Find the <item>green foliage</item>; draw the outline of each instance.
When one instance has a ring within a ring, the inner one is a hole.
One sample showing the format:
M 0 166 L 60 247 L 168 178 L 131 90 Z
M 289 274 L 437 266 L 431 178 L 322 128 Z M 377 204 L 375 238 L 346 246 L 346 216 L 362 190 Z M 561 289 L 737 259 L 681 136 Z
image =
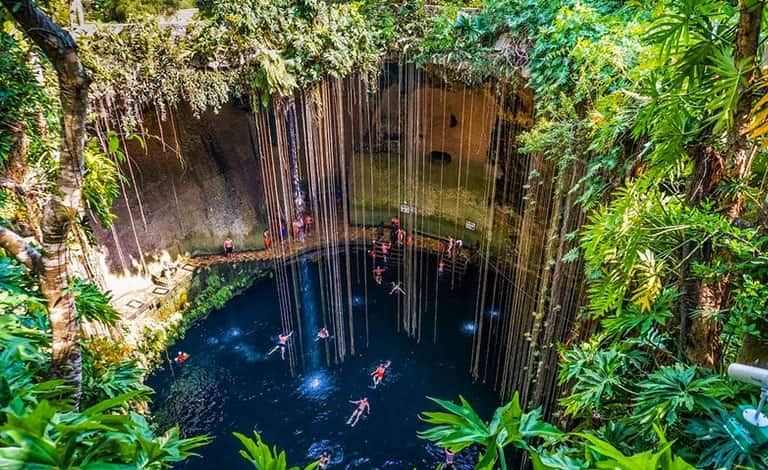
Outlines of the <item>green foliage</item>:
M 130 410 L 141 405 L 148 399 L 151 389 L 142 383 L 143 370 L 128 362 L 117 363 L 106 357 L 95 358 L 88 350 L 84 355 L 82 411 L 76 410 L 70 399 L 72 389 L 59 380 L 47 380 L 49 373 L 51 336 L 44 305 L 35 297 L 40 288 L 24 269 L 0 255 L 0 305 L 0 367 L 3 371 L 0 381 L 0 467 L 9 469 L 44 468 L 128 468 L 157 469 L 168 468 L 194 454 L 194 450 L 210 441 L 205 436 L 182 439 L 176 426 L 161 435 L 156 435 L 145 418 Z M 117 317 L 108 303 L 108 297 L 92 285 L 76 279 L 72 285 L 80 313 L 91 319 L 106 321 Z M 94 347 L 92 351 L 107 351 L 107 349 Z
M 146 15 L 167 14 L 183 8 L 190 8 L 194 6 L 195 2 L 191 0 L 97 0 L 92 3 L 93 12 L 98 19 L 105 21 L 111 21 L 124 22 L 130 18 L 134 18 Z
M 700 449 L 697 455 L 699 467 L 726 468 L 736 468 L 740 466 L 751 468 L 768 468 L 768 444 L 758 445 L 749 435 L 745 435 L 739 428 L 740 424 L 723 409 L 718 412 L 713 413 L 704 420 L 693 421 L 688 424 L 688 430 L 700 444 Z
M 661 437 L 660 447 L 656 451 L 651 450 L 627 456 L 607 442 L 589 434 L 583 433 L 577 435 L 586 440 L 587 457 L 591 464 L 590 468 L 605 468 L 627 470 L 692 470 L 696 468 L 672 453 L 672 443 L 665 440 L 659 429 Z
M 635 407 L 633 411 L 633 418 L 639 419 L 640 423 L 650 423 L 659 421 L 666 425 L 674 425 L 680 422 L 680 414 L 684 413 L 690 416 L 695 415 L 703 416 L 717 412 L 722 408 L 721 401 L 733 395 L 731 387 L 721 376 L 707 372 L 696 367 L 686 367 L 680 364 L 669 367 L 663 367 L 649 375 L 647 379 L 637 382 L 638 392 L 635 399 Z
M 288 468 L 286 460 L 286 455 L 284 451 L 278 451 L 276 447 L 271 448 L 263 442 L 259 434 L 254 431 L 254 438 L 250 438 L 242 434 L 235 432 L 233 434 L 242 444 L 245 449 L 240 450 L 240 455 L 246 460 L 251 463 L 254 469 L 259 470 L 301 470 L 296 466 Z M 319 461 L 305 466 L 303 470 L 311 470 L 315 468 L 319 465 Z
M 0 428 L 0 465 L 4 468 L 81 468 L 86 465 L 92 468 L 114 468 L 118 465 L 131 465 L 135 468 L 152 469 L 169 468 L 173 464 L 193 455 L 193 450 L 207 443 L 208 439 L 204 437 L 181 439 L 176 428 L 169 431 L 160 438 L 155 438 L 145 419 L 136 413 L 116 414 L 126 403 L 139 397 L 141 392 L 131 392 L 99 403 L 80 412 L 71 411 L 65 406 L 44 400 L 31 407 L 22 406 L 20 402 L 13 402 L 3 411 L 5 422 Z
M 174 34 L 172 30 L 149 18 L 116 33 L 106 28 L 81 41 L 81 59 L 97 80 L 91 91 L 95 102 L 122 97 L 125 108 L 123 127 L 133 128 L 141 117 L 136 113 L 143 105 L 154 104 L 164 113 L 183 102 L 189 104 L 196 115 L 208 108 L 215 109 L 233 97 L 252 95 L 254 103 L 265 102 L 272 96 L 290 96 L 298 86 L 308 87 L 327 75 L 342 77 L 355 72 L 372 77 L 377 70 L 383 49 L 373 34 L 374 28 L 360 12 L 361 5 L 356 3 L 312 3 L 290 0 L 271 2 L 261 0 L 233 1 L 203 3 L 200 18 L 186 26 L 186 34 Z
M 109 228 L 116 217 L 111 210 L 113 203 L 120 195 L 121 184 L 125 179 L 120 172 L 119 164 L 126 162 L 126 156 L 121 149 L 120 144 L 121 137 L 114 131 L 108 131 L 102 139 L 91 139 L 86 147 L 84 152 L 85 172 L 83 182 L 83 197 L 92 212 L 102 227 Z M 130 134 L 124 137 L 125 140 L 136 140 L 144 148 L 144 143 L 139 135 Z
M 419 433 L 419 437 L 432 442 L 441 447 L 445 447 L 454 452 L 458 452 L 471 445 L 483 446 L 484 452 L 475 468 L 480 469 L 493 469 L 498 463 L 502 469 L 507 469 L 504 451 L 504 447 L 511 446 L 533 452 L 539 451 L 531 442 L 539 438 L 551 443 L 563 435 L 558 429 L 541 420 L 541 409 L 536 409 L 530 412 L 523 412 L 520 406 L 519 396 L 516 392 L 511 401 L 495 411 L 491 422 L 486 422 L 480 418 L 468 402 L 460 396 L 460 405 L 433 398 L 429 398 L 448 412 L 425 412 L 419 417 L 432 427 Z
M 114 326 L 119 319 L 119 314 L 110 303 L 111 299 L 111 293 L 103 293 L 95 284 L 79 279 L 75 279 L 70 288 L 75 299 L 75 303 L 81 320 L 92 321 L 96 321 L 105 325 Z

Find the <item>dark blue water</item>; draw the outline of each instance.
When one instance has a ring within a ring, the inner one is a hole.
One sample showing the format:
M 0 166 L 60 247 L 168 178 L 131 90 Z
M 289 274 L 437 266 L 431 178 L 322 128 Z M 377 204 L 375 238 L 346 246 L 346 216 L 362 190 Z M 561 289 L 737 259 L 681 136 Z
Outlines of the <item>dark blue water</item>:
M 420 412 L 436 409 L 426 396 L 455 400 L 461 393 L 486 420 L 497 403 L 493 394 L 482 385 L 474 384 L 468 375 L 474 302 L 473 285 L 450 290 L 450 283 L 438 283 L 438 344 L 431 342 L 436 281 L 432 276 L 424 282 L 423 293 L 428 296 L 421 344 L 397 331 L 396 316 L 399 298 L 388 294 L 393 274 L 386 276 L 384 286 L 376 286 L 368 272 L 369 344 L 366 348 L 363 285 L 355 282 L 353 291 L 357 354 L 340 365 L 328 365 L 325 343 L 311 341 L 322 322 L 316 263 L 299 263 L 304 341 L 303 370 L 292 378 L 287 361 L 280 360 L 279 353 L 266 356 L 281 325 L 275 279 L 264 280 L 192 328 L 170 353 L 183 350 L 192 356 L 172 374 L 167 367 L 151 377 L 148 383 L 157 391 L 152 408 L 161 427 L 179 423 L 184 435 L 207 433 L 216 439 L 201 451 L 203 458 L 189 460 L 182 468 L 247 469 L 250 465 L 238 455 L 240 444 L 232 435 L 233 430 L 248 435 L 257 430 L 266 442 L 285 450 L 291 465 L 305 465 L 329 449 L 333 456 L 333 468 L 363 468 L 432 469 L 443 460 L 443 450 L 417 438 L 416 432 L 426 427 L 417 417 Z M 372 412 L 353 428 L 345 424 L 356 406 L 347 402 L 368 396 Z M 370 374 L 381 360 L 393 362 L 381 386 L 372 390 Z M 457 455 L 458 468 L 472 468 L 477 454 L 468 450 Z M 296 333 L 290 346 L 299 348 Z M 427 267 L 436 259 L 424 262 Z

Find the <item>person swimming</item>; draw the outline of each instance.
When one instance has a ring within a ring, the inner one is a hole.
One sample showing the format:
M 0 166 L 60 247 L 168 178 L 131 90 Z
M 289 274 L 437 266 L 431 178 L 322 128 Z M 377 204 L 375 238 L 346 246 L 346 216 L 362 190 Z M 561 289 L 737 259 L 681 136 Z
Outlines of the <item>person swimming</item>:
M 317 333 L 314 341 L 316 342 L 320 340 L 325 340 L 331 337 L 330 336 L 328 329 L 326 327 L 322 327 Z
M 444 448 L 445 457 L 444 462 L 442 466 L 443 469 L 455 469 L 455 453 L 450 451 L 448 448 Z
M 180 364 L 186 361 L 190 356 L 190 355 L 184 352 L 180 351 L 179 351 L 177 355 L 174 359 L 174 361 Z
M 438 266 L 437 270 L 438 274 L 443 274 L 444 272 L 444 267 L 445 265 L 441 258 L 438 264 Z
M 391 244 L 385 242 L 381 244 L 381 250 L 383 257 L 384 263 L 388 263 L 388 255 Z
M 383 280 L 382 276 L 385 269 L 380 267 L 381 266 L 378 266 L 373 270 L 374 278 L 377 284 L 381 285 Z
M 353 427 L 356 425 L 360 417 L 364 411 L 370 416 L 370 407 L 367 396 L 361 399 L 356 401 L 348 401 L 352 404 L 356 404 L 358 406 L 348 420 L 347 424 Z
M 327 451 L 323 451 L 319 459 L 319 463 L 317 468 L 321 470 L 327 469 L 330 464 L 331 460 L 331 454 Z
M 380 363 L 378 367 L 371 374 L 373 381 L 373 388 L 375 389 L 382 381 L 387 370 L 391 366 L 391 361 L 385 361 L 387 362 Z
M 287 343 L 290 337 L 291 337 L 293 333 L 292 331 L 287 334 L 279 334 L 277 341 L 274 347 L 268 352 L 267 356 L 269 356 L 277 350 L 280 349 L 281 351 L 281 357 L 284 361 L 285 357 L 285 352 L 287 348 Z
M 392 288 L 389 294 L 390 295 L 396 294 L 394 293 L 406 295 L 404 291 L 401 286 L 402 282 L 394 283 L 396 282 L 391 282 Z

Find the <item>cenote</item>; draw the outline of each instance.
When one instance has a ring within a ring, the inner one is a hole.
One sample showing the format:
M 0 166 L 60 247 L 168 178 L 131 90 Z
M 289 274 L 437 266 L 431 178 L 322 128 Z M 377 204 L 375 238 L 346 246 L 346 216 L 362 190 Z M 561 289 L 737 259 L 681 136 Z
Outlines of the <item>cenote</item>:
M 426 427 L 417 414 L 436 407 L 426 396 L 457 399 L 460 394 L 469 400 L 481 416 L 489 416 L 498 400 L 488 387 L 472 381 L 469 373 L 476 285 L 469 282 L 450 289 L 450 284 L 436 278 L 436 273 L 423 278 L 424 306 L 428 306 L 421 322 L 433 326 L 435 306 L 439 315 L 436 344 L 432 327 L 426 329 L 420 343 L 398 330 L 398 309 L 402 309 L 402 297 L 388 294 L 397 266 L 384 275 L 383 285 L 376 285 L 369 272 L 363 272 L 363 253 L 355 252 L 352 257 L 352 302 L 355 325 L 356 354 L 335 365 L 329 343 L 315 340 L 315 333 L 324 324 L 318 264 L 304 255 L 292 267 L 298 276 L 302 324 L 288 344 L 298 352 L 294 376 L 291 372 L 288 358 L 281 360 L 279 352 L 266 356 L 281 328 L 278 277 L 273 275 L 257 282 L 254 286 L 192 327 L 169 353 L 171 357 L 181 350 L 191 355 L 183 364 L 166 365 L 147 382 L 156 390 L 151 409 L 161 427 L 179 424 L 184 435 L 210 434 L 215 441 L 201 450 L 202 458 L 188 460 L 178 468 L 249 468 L 238 454 L 240 443 L 230 434 L 234 431 L 249 435 L 254 430 L 286 452 L 290 462 L 307 463 L 317 459 L 324 450 L 331 451 L 333 465 L 339 468 L 432 468 L 444 460 L 443 450 L 417 437 L 417 431 Z M 372 412 L 353 427 L 344 424 L 356 406 L 348 402 L 368 396 Z M 381 385 L 372 390 L 371 373 L 382 360 L 392 364 Z M 456 456 L 457 468 L 473 468 L 478 452 L 469 448 Z M 425 262 L 436 264 L 435 256 L 424 254 Z

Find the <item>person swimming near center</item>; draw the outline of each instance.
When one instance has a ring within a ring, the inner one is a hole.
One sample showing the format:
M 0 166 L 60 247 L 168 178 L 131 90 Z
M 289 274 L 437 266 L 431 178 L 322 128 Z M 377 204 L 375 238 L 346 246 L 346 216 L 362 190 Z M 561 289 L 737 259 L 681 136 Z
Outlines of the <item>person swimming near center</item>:
M 364 411 L 370 416 L 370 407 L 367 396 L 361 399 L 356 401 L 348 401 L 352 404 L 356 404 L 358 406 L 348 420 L 347 424 L 353 427 L 356 425 L 360 417 Z
M 377 267 L 373 270 L 374 278 L 377 284 L 381 285 L 383 280 L 382 276 L 385 269 L 377 265 Z
M 438 264 L 437 270 L 438 274 L 443 274 L 444 272 L 444 267 L 445 265 L 441 258 Z
M 391 282 L 392 288 L 389 294 L 390 295 L 392 295 L 396 293 L 406 295 L 404 291 L 401 286 L 401 282 L 394 283 L 396 282 Z
M 287 348 L 287 343 L 290 337 L 291 337 L 293 333 L 292 331 L 287 334 L 279 334 L 277 341 L 274 347 L 268 352 L 267 356 L 269 356 L 277 350 L 280 349 L 281 351 L 281 358 L 285 361 L 285 352 Z
M 179 351 L 177 355 L 174 359 L 174 361 L 180 364 L 186 361 L 190 356 L 190 355 L 185 352 L 181 351 Z
M 373 382 L 373 389 L 376 389 L 377 387 L 382 381 L 387 370 L 391 366 L 391 361 L 385 361 L 387 362 L 380 363 L 378 367 L 371 374 Z
M 320 340 L 325 340 L 331 337 L 330 336 L 328 329 L 326 327 L 322 327 L 317 333 L 314 341 L 316 342 Z

